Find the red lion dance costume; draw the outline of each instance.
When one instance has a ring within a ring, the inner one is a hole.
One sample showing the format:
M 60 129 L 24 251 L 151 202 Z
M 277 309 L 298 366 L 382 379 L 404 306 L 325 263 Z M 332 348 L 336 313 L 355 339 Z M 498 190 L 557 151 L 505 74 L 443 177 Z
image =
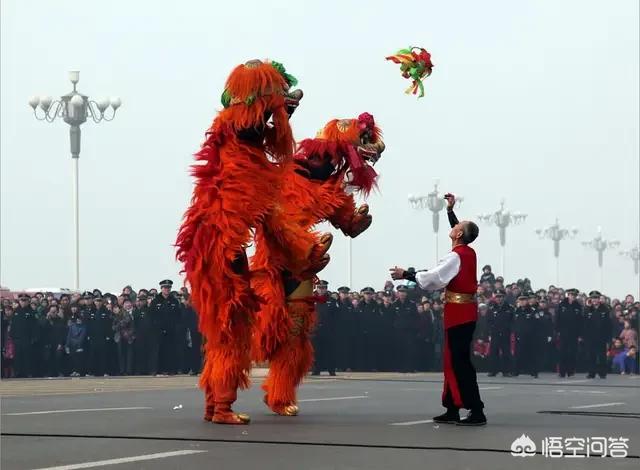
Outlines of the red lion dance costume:
M 356 208 L 353 196 L 346 192 L 347 185 L 367 195 L 375 185 L 376 173 L 367 162 L 375 163 L 385 148 L 371 114 L 364 113 L 357 119 L 331 120 L 315 139 L 308 139 L 301 142 L 294 159 L 283 166 L 285 178 L 277 210 L 293 225 L 310 233 L 317 223 L 327 220 L 347 236 L 356 237 L 372 224 L 367 205 Z M 313 273 L 296 276 L 292 270 L 298 262 L 289 256 L 278 241 L 265 235 L 263 229 L 256 232 L 256 253 L 251 262 L 252 282 L 256 293 L 265 300 L 257 320 L 254 336 L 254 358 L 259 361 L 269 361 L 270 369 L 264 384 L 265 402 L 275 413 L 286 416 L 296 416 L 298 412 L 296 389 L 313 364 L 313 350 L 310 338 L 315 321 L 315 300 L 313 293 Z M 331 243 L 330 233 L 320 239 L 326 245 Z
M 247 388 L 251 362 L 250 353 L 252 325 L 261 301 L 250 285 L 250 275 L 245 249 L 250 242 L 253 228 L 286 247 L 286 254 L 299 262 L 291 268 L 298 275 L 305 270 L 318 270 L 326 265 L 326 246 L 316 242 L 316 236 L 291 224 L 274 209 L 281 192 L 283 169 L 293 157 L 294 145 L 289 118 L 302 96 L 301 91 L 288 92 L 297 81 L 285 72 L 282 64 L 254 60 L 236 67 L 229 76 L 222 98 L 224 108 L 217 116 L 206 134 L 206 140 L 196 157 L 202 164 L 193 165 L 195 185 L 191 203 L 185 214 L 176 243 L 178 260 L 183 263 L 186 282 L 191 286 L 193 305 L 199 316 L 199 328 L 204 337 L 205 365 L 199 382 L 205 393 L 205 420 L 226 424 L 247 424 L 250 417 L 231 411 L 239 388 Z M 267 232 L 259 228 L 266 218 L 271 224 Z

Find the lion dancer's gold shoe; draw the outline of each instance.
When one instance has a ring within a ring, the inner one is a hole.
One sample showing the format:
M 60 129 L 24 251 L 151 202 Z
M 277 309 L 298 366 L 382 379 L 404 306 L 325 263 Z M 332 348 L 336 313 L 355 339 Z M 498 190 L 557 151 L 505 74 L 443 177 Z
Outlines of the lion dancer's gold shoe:
M 279 404 L 269 405 L 268 395 L 267 393 L 264 397 L 263 401 L 267 407 L 268 407 L 275 413 L 281 416 L 297 416 L 299 412 L 299 406 L 293 403 L 286 405 L 277 405 Z
M 212 422 L 219 424 L 246 425 L 250 423 L 250 417 L 245 414 L 232 412 L 232 404 L 237 400 L 237 387 L 234 383 L 232 386 L 219 382 L 215 384 L 215 407 Z

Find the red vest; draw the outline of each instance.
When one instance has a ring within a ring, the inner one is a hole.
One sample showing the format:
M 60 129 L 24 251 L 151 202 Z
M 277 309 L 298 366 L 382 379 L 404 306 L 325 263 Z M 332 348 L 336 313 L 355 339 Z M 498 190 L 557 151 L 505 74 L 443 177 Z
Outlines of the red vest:
M 458 273 L 449 283 L 446 288 L 448 291 L 463 294 L 476 294 L 478 284 L 477 279 L 477 264 L 475 251 L 467 245 L 458 245 L 451 250 L 459 255 L 460 259 L 460 269 Z M 477 321 L 477 302 L 463 304 L 453 303 L 446 303 L 444 307 L 444 327 L 445 329 L 462 324 Z

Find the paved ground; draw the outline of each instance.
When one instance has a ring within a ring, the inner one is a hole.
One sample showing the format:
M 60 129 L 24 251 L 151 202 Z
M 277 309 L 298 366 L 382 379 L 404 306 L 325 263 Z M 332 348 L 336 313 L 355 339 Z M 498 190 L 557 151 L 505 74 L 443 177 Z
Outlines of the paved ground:
M 2 396 L 0 429 L 2 433 L 0 466 L 2 470 L 58 467 L 67 469 L 114 465 L 121 469 L 147 468 L 290 469 L 401 469 L 424 468 L 452 469 L 571 468 L 640 468 L 640 378 L 619 376 L 593 380 L 580 377 L 563 380 L 549 374 L 536 379 L 521 377 L 511 379 L 479 377 L 490 425 L 482 428 L 464 428 L 448 425 L 434 425 L 429 419 L 440 412 L 441 374 L 354 374 L 335 378 L 309 378 L 300 391 L 301 416 L 290 418 L 275 416 L 262 406 L 259 386 L 242 393 L 235 409 L 251 414 L 253 422 L 249 427 L 220 426 L 201 422 L 201 396 L 194 377 L 80 379 L 3 381 L 0 386 Z M 554 436 L 565 438 L 628 437 L 630 458 L 552 458 L 541 455 L 541 440 Z M 524 433 L 536 443 L 538 454 L 526 458 L 511 456 L 511 443 Z

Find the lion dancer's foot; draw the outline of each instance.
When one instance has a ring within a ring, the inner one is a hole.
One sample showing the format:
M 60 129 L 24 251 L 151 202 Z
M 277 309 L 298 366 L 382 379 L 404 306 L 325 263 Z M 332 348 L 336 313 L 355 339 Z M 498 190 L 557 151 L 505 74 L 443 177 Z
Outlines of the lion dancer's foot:
M 203 417 L 204 421 L 210 422 L 213 420 L 215 408 L 215 403 L 213 390 L 211 386 L 207 385 L 205 388 L 205 412 Z
M 271 410 L 282 416 L 296 416 L 300 412 L 297 403 L 297 388 L 306 374 L 310 370 L 313 363 L 313 349 L 310 339 L 310 335 L 314 325 L 315 305 L 310 296 L 312 292 L 312 281 L 304 281 L 289 298 L 288 309 L 292 324 L 289 341 L 282 345 L 270 360 L 269 372 L 262 387 L 265 392 L 264 401 Z
M 366 203 L 357 208 L 352 217 L 348 233 L 350 237 L 354 238 L 363 232 L 371 225 L 372 221 L 372 217 L 369 213 L 369 207 Z
M 297 416 L 299 412 L 299 408 L 298 405 L 292 402 L 289 404 L 269 404 L 268 392 L 264 397 L 263 401 L 273 412 L 281 416 Z
M 317 244 L 312 249 L 309 259 L 309 265 L 306 270 L 302 273 L 301 277 L 304 279 L 309 279 L 322 270 L 327 266 L 330 260 L 330 256 L 327 252 L 332 245 L 333 237 L 331 233 L 325 233 L 320 238 Z
M 245 414 L 233 412 L 232 405 L 237 399 L 237 384 L 226 384 L 219 382 L 214 385 L 215 390 L 214 392 L 215 396 L 214 401 L 215 405 L 212 422 L 219 424 L 245 425 L 250 423 L 250 417 Z

